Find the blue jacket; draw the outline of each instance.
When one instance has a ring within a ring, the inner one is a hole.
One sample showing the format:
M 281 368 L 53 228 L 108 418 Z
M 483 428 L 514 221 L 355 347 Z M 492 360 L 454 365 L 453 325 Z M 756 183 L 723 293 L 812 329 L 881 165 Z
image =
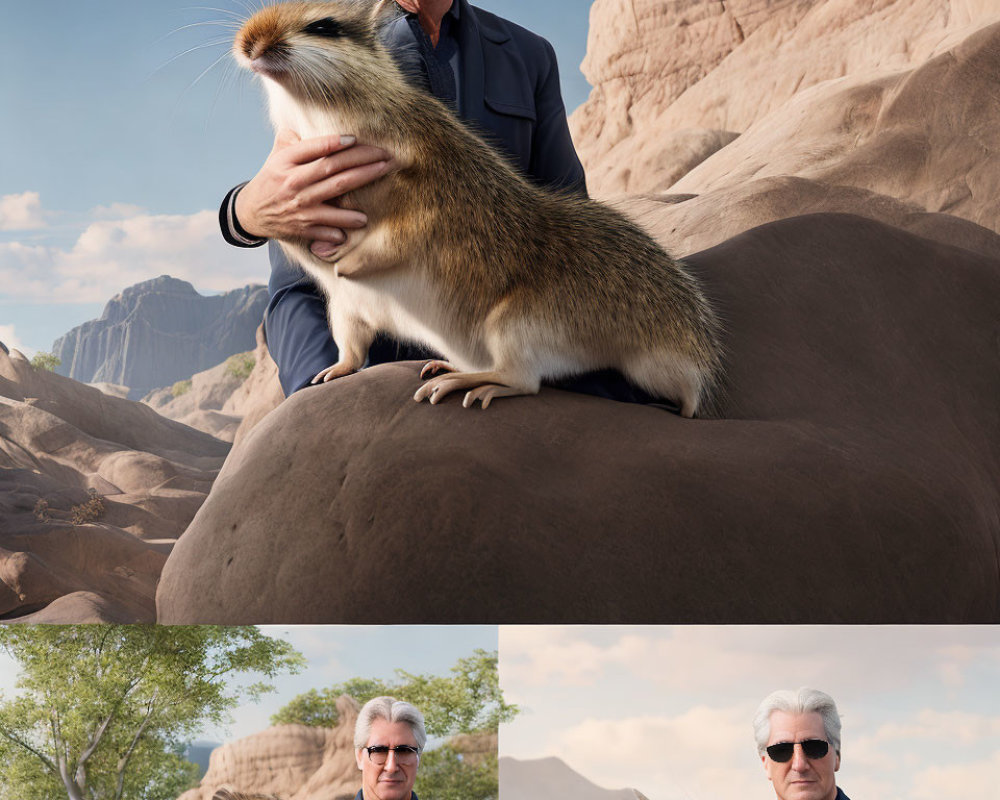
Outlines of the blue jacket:
M 460 4 L 456 38 L 459 43 L 461 104 L 463 118 L 540 185 L 586 191 L 584 172 L 571 140 L 562 97 L 555 54 L 547 40 L 517 25 L 470 5 L 468 0 L 454 0 Z M 269 283 L 270 301 L 264 318 L 268 347 L 279 368 L 279 378 L 286 396 L 310 383 L 313 376 L 337 360 L 337 352 L 327 324 L 325 302 L 314 282 L 297 266 L 290 264 L 279 247 L 271 243 L 269 249 L 272 271 Z M 426 352 L 379 338 L 370 350 L 369 363 L 429 356 Z M 406 19 L 392 21 L 384 33 L 384 42 L 396 54 L 416 47 Z

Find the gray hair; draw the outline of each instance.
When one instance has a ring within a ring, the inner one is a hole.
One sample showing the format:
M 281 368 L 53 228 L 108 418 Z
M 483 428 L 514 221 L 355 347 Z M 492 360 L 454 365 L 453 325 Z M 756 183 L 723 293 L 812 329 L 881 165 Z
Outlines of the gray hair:
M 788 713 L 819 713 L 822 719 L 827 740 L 839 757 L 841 750 L 841 722 L 834 699 L 826 693 L 806 687 L 796 690 L 779 690 L 771 693 L 760 703 L 753 720 L 753 727 L 759 756 L 763 756 L 770 736 L 770 716 L 775 711 L 782 711 Z
M 355 749 L 362 749 L 368 744 L 374 720 L 381 719 L 391 722 L 404 722 L 409 725 L 419 750 L 423 751 L 427 737 L 422 713 L 411 704 L 386 695 L 369 700 L 360 710 L 355 727 L 354 738 Z

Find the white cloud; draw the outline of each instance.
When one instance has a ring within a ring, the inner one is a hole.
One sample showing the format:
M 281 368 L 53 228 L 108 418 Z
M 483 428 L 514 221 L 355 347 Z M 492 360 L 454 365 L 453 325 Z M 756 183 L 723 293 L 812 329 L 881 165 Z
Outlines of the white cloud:
M 582 627 L 515 627 L 502 629 L 503 677 L 511 686 L 594 685 L 605 679 L 610 670 L 623 670 L 638 679 L 681 691 L 732 686 L 732 676 L 740 676 L 739 689 L 752 685 L 764 686 L 763 693 L 779 687 L 795 688 L 806 683 L 836 694 L 848 690 L 898 686 L 901 674 L 914 682 L 920 674 L 952 687 L 960 686 L 969 664 L 1000 659 L 1000 643 L 991 631 L 978 628 L 956 629 L 929 627 L 754 626 L 738 627 L 689 626 L 666 628 L 625 627 L 611 630 L 611 641 L 597 641 L 594 628 Z
M 130 218 L 147 214 L 147 210 L 139 206 L 128 204 L 115 202 L 107 205 L 98 206 L 92 209 L 90 213 L 91 220 L 118 220 Z
M 45 222 L 38 192 L 29 192 L 0 196 L 0 230 L 27 230 L 45 227 Z
M 990 757 L 973 763 L 957 764 L 951 763 L 935 764 L 915 774 L 913 790 L 910 794 L 911 800 L 969 800 L 973 798 L 997 797 L 998 776 L 1000 772 L 1000 752 L 996 752 Z
M 26 245 L 18 242 L 0 243 L 0 281 L 5 299 L 27 302 L 52 303 L 104 302 L 127 286 L 165 274 L 188 281 L 201 290 L 224 291 L 249 283 L 266 283 L 268 272 L 266 255 L 260 251 L 249 251 L 229 246 L 222 240 L 215 211 L 208 210 L 189 215 L 158 215 L 140 214 L 117 219 L 98 220 L 89 224 L 69 250 L 43 245 Z M 128 207 L 120 207 L 118 212 L 127 213 Z
M 37 351 L 24 345 L 19 338 L 13 325 L 5 324 L 0 324 L 0 341 L 10 350 L 18 350 L 29 359 L 34 356 Z
M 712 708 L 707 706 L 697 706 L 677 716 L 646 716 L 617 719 L 588 719 L 565 730 L 556 743 L 557 754 L 591 781 L 610 788 L 630 787 L 638 789 L 655 800 L 704 800 L 729 797 L 764 798 L 772 796 L 763 772 L 758 766 L 751 738 L 747 733 L 746 709 L 741 707 Z

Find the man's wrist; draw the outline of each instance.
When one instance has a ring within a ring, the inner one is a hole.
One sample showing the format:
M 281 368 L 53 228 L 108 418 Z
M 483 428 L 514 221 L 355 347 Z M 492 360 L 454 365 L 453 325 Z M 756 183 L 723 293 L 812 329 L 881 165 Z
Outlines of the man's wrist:
M 238 220 L 236 213 L 236 200 L 241 190 L 246 186 L 248 182 L 244 182 L 231 189 L 222 202 L 219 215 L 220 227 L 223 237 L 229 244 L 240 247 L 252 248 L 261 246 L 267 242 L 267 237 L 258 237 L 245 230 Z

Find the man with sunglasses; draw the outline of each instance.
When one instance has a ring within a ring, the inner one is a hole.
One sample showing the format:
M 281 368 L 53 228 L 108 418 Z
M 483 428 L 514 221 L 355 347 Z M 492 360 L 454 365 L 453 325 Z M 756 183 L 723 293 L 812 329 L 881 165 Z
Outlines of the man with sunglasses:
M 420 755 L 426 743 L 426 734 L 422 713 L 411 704 L 383 695 L 368 701 L 361 709 L 355 726 L 354 743 L 358 768 L 362 771 L 362 787 L 354 800 L 418 800 L 412 790 L 418 769 Z
M 771 781 L 778 800 L 849 800 L 843 791 L 836 786 L 835 775 L 840 765 L 840 720 L 834 700 L 828 694 L 809 688 L 796 690 L 780 690 L 772 693 L 762 701 L 754 717 L 754 733 L 765 772 Z

